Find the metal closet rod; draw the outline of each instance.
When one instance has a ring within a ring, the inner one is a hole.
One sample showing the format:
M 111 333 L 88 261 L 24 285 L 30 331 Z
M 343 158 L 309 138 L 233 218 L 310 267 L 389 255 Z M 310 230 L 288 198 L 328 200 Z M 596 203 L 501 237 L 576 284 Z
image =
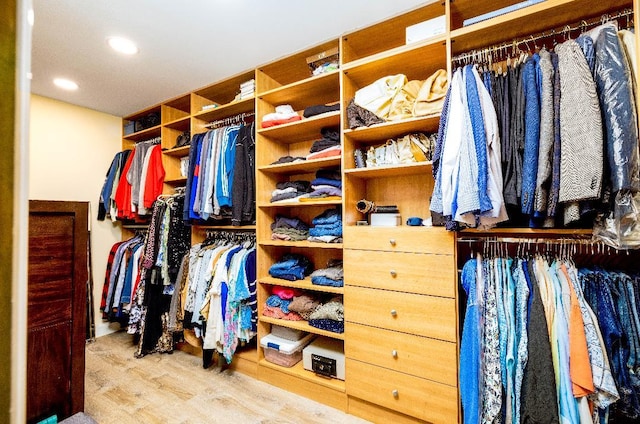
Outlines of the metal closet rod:
M 245 112 L 233 116 L 214 121 L 213 121 L 203 126 L 209 128 L 214 128 L 220 125 L 230 125 L 234 123 L 242 122 L 246 117 L 250 117 L 255 115 L 255 112 Z
M 592 19 L 590 23 L 583 19 L 578 23 L 574 23 L 572 26 L 568 24 L 560 28 L 553 29 L 529 36 L 525 38 L 502 43 L 481 49 L 463 53 L 452 58 L 452 62 L 459 62 L 471 59 L 479 59 L 491 54 L 496 54 L 500 52 L 506 52 L 510 47 L 513 52 L 519 50 L 519 46 L 523 44 L 530 50 L 529 43 L 534 43 L 539 40 L 564 34 L 567 39 L 571 32 L 578 30 L 584 31 L 587 27 L 597 25 L 603 24 L 607 22 L 616 20 L 622 17 L 633 15 L 633 9 L 623 9 L 613 14 L 605 13 L 598 19 Z

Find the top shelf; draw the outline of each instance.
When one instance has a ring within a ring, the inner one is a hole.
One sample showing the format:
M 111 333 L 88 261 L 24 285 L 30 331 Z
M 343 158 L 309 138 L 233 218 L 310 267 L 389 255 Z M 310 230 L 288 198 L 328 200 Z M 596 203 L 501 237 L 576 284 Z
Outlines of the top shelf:
M 235 101 L 216 107 L 212 109 L 198 112 L 193 115 L 193 118 L 208 122 L 246 112 L 250 112 L 254 110 L 255 105 L 255 101 L 253 97 L 238 101 Z
M 612 11 L 633 7 L 632 1 L 626 0 L 595 1 L 589 0 L 549 0 L 467 26 L 461 26 L 464 20 L 517 3 L 513 1 L 493 1 L 457 0 L 451 3 L 451 12 L 452 30 L 450 34 L 452 42 L 452 51 L 453 55 L 484 47 L 506 42 L 570 24 L 597 17 Z
M 136 142 L 147 140 L 157 137 L 161 136 L 161 127 L 162 126 L 159 125 L 149 128 L 126 135 L 123 138 L 126 140 Z
M 406 27 L 434 18 L 445 15 L 445 2 L 435 1 L 410 11 L 361 29 L 345 34 L 342 38 L 342 55 L 341 60 L 343 65 L 351 64 L 351 62 L 370 57 L 377 54 L 405 46 L 406 42 Z
M 336 70 L 315 76 L 312 76 L 293 83 L 266 91 L 258 93 L 258 98 L 273 105 L 290 104 L 296 110 L 301 110 L 309 106 L 328 103 L 339 100 L 340 87 L 339 82 L 339 71 Z

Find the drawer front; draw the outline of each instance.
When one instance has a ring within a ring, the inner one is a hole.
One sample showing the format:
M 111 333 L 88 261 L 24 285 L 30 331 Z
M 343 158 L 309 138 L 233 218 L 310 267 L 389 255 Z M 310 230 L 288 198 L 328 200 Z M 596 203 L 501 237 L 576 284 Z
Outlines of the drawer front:
M 345 283 L 351 285 L 447 297 L 455 297 L 456 283 L 456 273 L 453 255 L 439 255 L 359 250 L 350 250 L 343 250 Z
M 347 377 L 346 384 L 347 394 L 420 419 L 435 423 L 458 423 L 458 392 L 457 388 L 375 366 L 351 359 L 346 359 L 346 366 Z
M 456 307 L 454 299 L 358 287 L 346 286 L 344 295 L 345 315 L 345 320 L 351 322 L 428 337 L 455 342 L 457 329 Z
M 453 386 L 457 386 L 457 351 L 455 343 L 385 330 L 353 323 L 345 323 L 345 332 L 349 335 L 345 340 L 345 353 L 346 357 L 434 381 Z
M 352 249 L 377 250 L 390 251 L 424 253 L 447 254 L 452 255 L 454 251 L 454 237 L 452 232 L 448 232 L 442 227 L 413 227 L 407 226 L 391 227 L 345 226 L 343 229 L 344 247 Z

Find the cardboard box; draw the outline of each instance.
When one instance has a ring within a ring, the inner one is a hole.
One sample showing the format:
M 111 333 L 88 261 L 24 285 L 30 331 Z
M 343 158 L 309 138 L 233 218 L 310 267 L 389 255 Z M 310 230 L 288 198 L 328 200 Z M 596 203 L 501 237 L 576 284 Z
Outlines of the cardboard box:
M 406 30 L 406 44 L 412 43 L 427 39 L 434 36 L 439 35 L 444 33 L 446 29 L 446 20 L 444 15 L 407 27 Z
M 401 215 L 396 213 L 370 213 L 370 226 L 400 226 L 402 223 L 401 219 Z

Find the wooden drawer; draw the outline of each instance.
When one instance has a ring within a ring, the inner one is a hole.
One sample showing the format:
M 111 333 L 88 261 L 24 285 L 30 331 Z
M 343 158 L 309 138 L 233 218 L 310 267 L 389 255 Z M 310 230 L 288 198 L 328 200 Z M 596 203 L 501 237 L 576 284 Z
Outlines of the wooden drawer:
M 346 359 L 346 389 L 349 396 L 357 397 L 378 405 L 404 413 L 429 422 L 450 424 L 458 422 L 458 392 L 457 388 L 368 364 L 351 359 Z
M 346 286 L 344 297 L 345 321 L 353 322 L 428 337 L 455 342 L 457 330 L 456 305 L 454 299 L 358 287 Z
M 443 254 L 453 255 L 454 251 L 454 237 L 452 232 L 448 232 L 442 227 L 413 227 L 407 226 L 391 227 L 345 226 L 343 229 L 344 247 L 351 249 L 378 250 L 389 251 Z
M 345 353 L 346 357 L 358 360 L 408 374 L 453 386 L 457 386 L 457 349 L 455 343 L 396 332 L 347 322 L 345 326 L 345 331 L 348 336 L 345 340 Z
M 456 284 L 456 271 L 453 255 L 440 255 L 360 250 L 343 250 L 345 284 L 399 291 L 455 298 Z

